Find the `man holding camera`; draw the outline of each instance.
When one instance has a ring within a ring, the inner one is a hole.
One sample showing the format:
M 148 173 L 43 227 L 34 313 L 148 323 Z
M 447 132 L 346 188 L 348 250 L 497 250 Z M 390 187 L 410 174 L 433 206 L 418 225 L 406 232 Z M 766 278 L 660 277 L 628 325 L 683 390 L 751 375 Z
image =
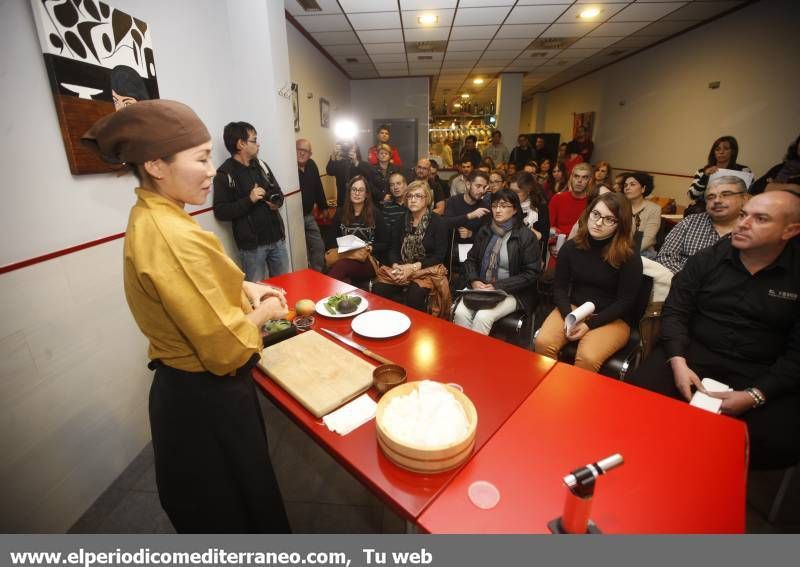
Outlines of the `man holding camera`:
M 363 174 L 362 170 L 359 166 L 361 163 L 361 157 L 359 149 L 356 143 L 350 140 L 340 140 L 335 143 L 334 150 L 326 166 L 326 173 L 335 178 L 337 189 L 337 207 L 343 206 L 347 188 L 347 184 L 352 177 Z
M 279 212 L 284 200 L 280 186 L 266 163 L 258 158 L 259 145 L 255 128 L 246 122 L 232 122 L 224 127 L 223 137 L 224 143 L 231 155 L 218 169 L 214 181 L 213 209 L 217 220 L 232 222 L 234 239 L 239 250 L 246 281 L 256 282 L 288 272 L 290 267 L 285 241 L 284 225 Z

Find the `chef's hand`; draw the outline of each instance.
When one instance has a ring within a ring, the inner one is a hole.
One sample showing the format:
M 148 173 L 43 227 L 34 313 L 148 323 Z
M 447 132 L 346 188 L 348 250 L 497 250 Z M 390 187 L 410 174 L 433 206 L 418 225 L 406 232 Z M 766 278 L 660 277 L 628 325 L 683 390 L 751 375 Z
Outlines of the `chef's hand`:
M 261 302 L 267 298 L 272 297 L 277 297 L 283 306 L 287 306 L 284 290 L 267 285 L 247 281 L 243 281 L 243 289 L 250 302 L 253 307 L 258 307 Z
M 670 362 L 676 387 L 686 400 L 690 401 L 692 397 L 691 387 L 693 386 L 704 393 L 708 393 L 703 386 L 700 379 L 696 373 L 689 368 L 685 358 L 680 356 L 677 356 L 670 359 Z
M 258 185 L 254 185 L 254 186 L 249 195 L 251 202 L 255 203 L 258 201 L 263 199 L 266 194 L 266 190 Z
M 284 299 L 283 303 L 279 297 L 272 296 L 262 299 L 256 308 L 245 316 L 260 329 L 267 321 L 277 319 L 285 319 L 288 313 L 288 309 Z
M 580 322 L 574 326 L 565 336 L 571 341 L 577 341 L 581 339 L 589 330 L 588 325 L 584 322 Z

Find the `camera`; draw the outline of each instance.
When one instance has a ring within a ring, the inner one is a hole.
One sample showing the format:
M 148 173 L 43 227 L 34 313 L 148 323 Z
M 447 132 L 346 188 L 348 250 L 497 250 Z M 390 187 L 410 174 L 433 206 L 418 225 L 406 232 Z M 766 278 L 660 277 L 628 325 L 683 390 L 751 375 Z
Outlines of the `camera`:
M 340 141 L 339 144 L 341 149 L 341 153 L 343 157 L 347 157 L 351 151 L 353 147 L 353 142 L 351 141 Z
M 281 195 L 277 193 L 273 193 L 266 196 L 265 195 L 265 200 L 266 200 L 273 204 L 278 204 L 281 198 Z

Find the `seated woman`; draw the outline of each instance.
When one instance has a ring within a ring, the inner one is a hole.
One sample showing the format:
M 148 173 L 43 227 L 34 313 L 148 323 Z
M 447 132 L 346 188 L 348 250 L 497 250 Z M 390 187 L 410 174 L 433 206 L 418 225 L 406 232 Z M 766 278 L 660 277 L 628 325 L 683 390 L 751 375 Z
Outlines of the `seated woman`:
M 539 170 L 536 176 L 536 180 L 541 188 L 546 200 L 549 201 L 554 193 L 553 186 L 554 188 L 554 182 L 551 170 L 552 168 L 552 163 L 550 158 L 544 157 L 539 162 Z
M 661 225 L 661 208 L 657 203 L 644 199 L 654 190 L 654 182 L 652 176 L 643 172 L 627 173 L 623 186 L 623 192 L 630 202 L 633 216 L 632 236 L 635 250 L 645 257 L 652 258 L 656 256 L 655 246 L 658 232 Z
M 432 191 L 426 182 L 418 180 L 408 185 L 406 196 L 407 214 L 394 225 L 388 255 L 388 266 L 382 266 L 373 287 L 372 292 L 427 313 L 428 297 L 432 289 L 437 295 L 438 315 L 445 317 L 449 315 L 449 286 L 444 265 L 449 240 L 447 225 L 443 219 L 431 210 L 433 203 Z
M 534 177 L 531 173 L 521 172 L 511 181 L 510 188 L 517 196 L 520 202 L 523 224 L 535 234 L 538 240 L 549 238 L 550 228 L 548 209 L 546 201 L 540 186 L 536 182 Z
M 641 257 L 633 251 L 631 235 L 632 215 L 629 201 L 621 194 L 608 192 L 595 198 L 581 216 L 578 232 L 575 239 L 567 241 L 560 250 L 556 267 L 553 296 L 556 307 L 545 320 L 536 340 L 535 352 L 555 359 L 567 342 L 578 341 L 575 366 L 597 371 L 608 358 L 627 343 L 631 329 L 626 319 L 630 317 L 643 272 Z M 595 305 L 594 315 L 577 324 L 567 334 L 564 319 L 573 309 L 588 301 Z
M 788 190 L 800 192 L 800 136 L 798 136 L 793 143 L 789 146 L 783 162 L 772 167 L 749 188 L 749 194 L 759 194 L 765 191 L 780 190 Z
M 750 172 L 750 168 L 737 162 L 739 150 L 738 141 L 732 136 L 723 136 L 714 141 L 709 152 L 705 165 L 697 170 L 694 175 L 693 181 L 688 190 L 689 197 L 695 202 L 686 209 L 685 216 L 696 213 L 701 213 L 705 211 L 704 193 L 710 177 L 720 169 L 727 169 Z
M 598 186 L 603 186 L 612 191 L 614 177 L 610 163 L 607 161 L 600 161 L 594 168 L 594 174 L 595 184 Z
M 502 290 L 510 294 L 493 308 L 476 310 L 469 309 L 462 300 L 455 311 L 454 323 L 487 336 L 496 321 L 520 308 L 530 310 L 534 284 L 541 271 L 541 248 L 535 235 L 523 223 L 522 208 L 517 194 L 508 189 L 501 189 L 491 195 L 492 222 L 481 227 L 475 237 L 475 241 L 464 264 L 465 274 L 470 287 L 477 290 Z
M 329 269 L 328 276 L 347 283 L 360 282 L 372 279 L 376 274 L 374 265 L 370 258 L 370 253 L 378 260 L 384 259 L 389 247 L 390 236 L 381 212 L 374 205 L 364 177 L 359 175 L 349 181 L 343 207 L 336 212 L 333 223 L 337 238 L 348 235 L 353 235 L 368 243 L 367 248 L 353 251 L 340 255 L 335 254 L 335 247 L 328 251 L 325 258 L 338 257 Z

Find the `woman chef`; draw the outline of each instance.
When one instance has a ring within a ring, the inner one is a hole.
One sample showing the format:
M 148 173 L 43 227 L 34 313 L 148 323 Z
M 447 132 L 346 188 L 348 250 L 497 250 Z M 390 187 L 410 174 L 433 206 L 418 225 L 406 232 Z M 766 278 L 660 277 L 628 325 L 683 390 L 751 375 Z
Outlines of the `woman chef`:
M 205 126 L 190 107 L 172 100 L 142 101 L 99 119 L 83 137 L 83 142 L 107 162 L 128 164 L 138 179 L 137 200 L 130 213 L 124 244 L 124 291 L 133 316 L 149 342 L 150 369 L 156 369 L 148 401 L 160 502 L 178 532 L 288 532 L 288 521 L 269 457 L 266 434 L 250 370 L 259 358 L 262 345 L 260 326 L 268 320 L 284 316 L 288 312 L 282 292 L 243 280 L 243 273 L 226 255 L 216 235 L 202 229 L 184 209 L 186 204 L 203 205 L 209 195 L 215 170 L 211 162 L 211 138 Z

